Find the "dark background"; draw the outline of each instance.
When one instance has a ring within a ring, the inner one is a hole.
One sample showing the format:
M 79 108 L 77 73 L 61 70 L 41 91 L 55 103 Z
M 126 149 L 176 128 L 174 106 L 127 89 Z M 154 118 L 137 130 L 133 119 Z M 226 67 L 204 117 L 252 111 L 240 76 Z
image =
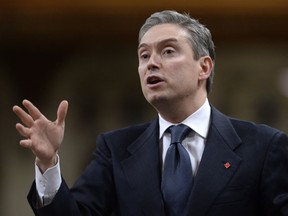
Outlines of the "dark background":
M 188 12 L 207 26 L 211 30 L 216 46 L 216 74 L 212 93 L 209 97 L 210 101 L 223 112 L 231 116 L 267 124 L 288 132 L 287 110 L 288 106 L 288 1 L 283 0 L 241 1 L 215 0 L 187 1 L 183 0 L 173 1 L 156 0 L 136 1 L 129 0 L 109 1 L 84 0 L 80 1 L 64 0 L 51 1 L 45 0 L 1 0 L 0 5 L 0 156 L 0 215 L 11 216 L 26 216 L 33 215 L 25 198 L 34 176 L 34 157 L 30 151 L 21 148 L 18 144 L 20 138 L 15 129 L 15 125 L 18 120 L 12 112 L 12 106 L 26 98 L 32 101 L 50 120 L 55 120 L 57 107 L 61 99 L 67 99 L 70 105 L 66 123 L 66 133 L 63 145 L 60 150 L 62 172 L 70 187 L 89 161 L 95 145 L 96 136 L 101 132 L 152 119 L 157 115 L 142 96 L 138 75 L 137 44 L 138 30 L 148 16 L 153 12 L 165 9 L 175 9 L 181 12 Z

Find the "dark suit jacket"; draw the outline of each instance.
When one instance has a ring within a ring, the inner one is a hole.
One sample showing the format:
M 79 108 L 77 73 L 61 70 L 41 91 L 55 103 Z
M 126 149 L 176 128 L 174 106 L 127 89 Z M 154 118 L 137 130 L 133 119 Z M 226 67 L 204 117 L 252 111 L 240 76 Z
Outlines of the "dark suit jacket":
M 288 140 L 285 134 L 275 129 L 263 125 L 259 125 L 230 118 L 224 115 L 212 107 L 211 124 L 206 145 L 190 197 L 187 201 L 189 208 L 189 212 L 183 212 L 183 216 L 273 216 L 288 215 Z M 146 216 L 164 216 L 165 212 L 161 192 L 161 160 L 158 137 L 158 119 L 153 122 L 102 134 L 98 138 L 95 152 L 95 158 L 70 191 L 65 183 L 64 178 L 60 188 L 53 201 L 50 205 L 40 208 L 36 207 L 37 197 L 34 183 L 27 198 L 36 215 L 47 216 L 97 215 Z M 225 164 L 231 165 L 226 168 Z

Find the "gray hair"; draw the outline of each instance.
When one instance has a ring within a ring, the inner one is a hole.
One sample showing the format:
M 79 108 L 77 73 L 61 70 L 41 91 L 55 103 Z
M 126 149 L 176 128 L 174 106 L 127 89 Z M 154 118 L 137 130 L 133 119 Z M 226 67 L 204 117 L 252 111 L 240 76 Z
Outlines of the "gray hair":
M 140 30 L 138 39 L 139 43 L 146 32 L 152 27 L 156 25 L 169 23 L 172 24 L 176 24 L 183 28 L 187 30 L 190 35 L 188 39 L 191 44 L 192 49 L 194 53 L 194 59 L 197 60 L 203 56 L 209 56 L 215 64 L 215 56 L 214 43 L 210 32 L 208 28 L 203 25 L 197 20 L 190 17 L 189 14 L 181 14 L 175 11 L 165 10 L 166 11 L 157 12 L 153 14 L 148 18 L 146 20 Z M 214 67 L 213 67 L 209 78 L 207 79 L 206 86 L 207 93 L 210 93 L 212 86 L 214 74 Z

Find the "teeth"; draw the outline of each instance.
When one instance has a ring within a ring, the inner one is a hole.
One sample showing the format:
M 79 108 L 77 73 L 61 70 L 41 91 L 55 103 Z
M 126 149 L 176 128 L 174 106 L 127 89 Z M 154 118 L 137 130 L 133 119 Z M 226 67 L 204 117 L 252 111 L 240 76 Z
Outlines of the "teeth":
M 161 80 L 157 77 L 151 77 L 150 79 L 149 77 L 148 83 L 150 84 L 154 84 L 160 81 Z
M 152 84 L 157 82 L 159 80 L 156 78 L 152 78 L 150 81 Z

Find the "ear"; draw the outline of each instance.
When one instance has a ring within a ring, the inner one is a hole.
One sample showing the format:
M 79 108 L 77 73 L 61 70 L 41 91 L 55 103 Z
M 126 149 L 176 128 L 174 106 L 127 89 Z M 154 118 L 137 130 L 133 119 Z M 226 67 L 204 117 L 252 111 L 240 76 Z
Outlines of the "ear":
M 204 80 L 208 79 L 211 73 L 213 66 L 213 62 L 211 58 L 209 57 L 211 56 L 204 56 L 199 59 L 200 63 L 201 71 L 200 71 L 198 79 L 200 80 Z

